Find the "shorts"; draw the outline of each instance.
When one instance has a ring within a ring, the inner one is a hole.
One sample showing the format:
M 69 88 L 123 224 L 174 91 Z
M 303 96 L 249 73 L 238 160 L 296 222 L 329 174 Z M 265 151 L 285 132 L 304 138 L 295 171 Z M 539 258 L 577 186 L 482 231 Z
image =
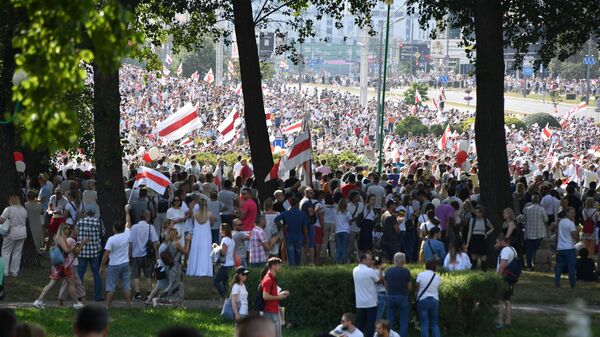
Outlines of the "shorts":
M 323 243 L 323 231 L 321 227 L 316 227 L 315 225 L 315 238 L 314 236 L 315 245 L 322 245 Z
M 52 236 L 56 234 L 61 224 L 65 222 L 65 218 L 54 218 L 54 217 L 50 219 L 50 224 L 49 222 L 48 230 L 49 236 Z
M 153 263 L 152 259 L 145 257 L 133 257 L 131 268 L 131 277 L 134 279 L 139 279 L 142 271 L 143 271 L 144 277 L 148 279 L 152 277 Z
M 129 263 L 125 263 L 117 265 L 108 265 L 106 272 L 106 292 L 115 292 L 119 279 L 122 283 L 122 287 L 125 292 L 130 292 L 130 274 Z
M 313 226 L 311 226 L 309 230 L 308 236 L 309 236 L 308 244 L 308 248 L 314 248 L 315 246 L 315 227 Z
M 514 293 L 514 284 L 513 284 L 506 282 L 507 288 L 503 293 L 502 296 L 502 300 L 505 301 L 510 301 Z

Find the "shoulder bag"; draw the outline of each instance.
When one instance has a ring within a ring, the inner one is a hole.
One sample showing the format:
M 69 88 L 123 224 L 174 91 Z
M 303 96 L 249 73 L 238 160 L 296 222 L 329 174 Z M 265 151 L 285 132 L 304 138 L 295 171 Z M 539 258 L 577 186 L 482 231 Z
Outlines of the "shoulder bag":
M 426 286 L 421 292 L 413 304 L 413 310 L 417 311 L 417 304 L 424 294 L 428 289 L 436 276 L 435 272 Z

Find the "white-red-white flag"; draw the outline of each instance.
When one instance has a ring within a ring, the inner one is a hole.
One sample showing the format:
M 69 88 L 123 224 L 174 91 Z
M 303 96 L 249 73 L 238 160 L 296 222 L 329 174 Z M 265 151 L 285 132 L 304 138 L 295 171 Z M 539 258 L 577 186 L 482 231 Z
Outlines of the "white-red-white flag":
M 193 145 L 193 139 L 189 137 L 185 137 L 187 138 L 184 138 L 180 141 L 179 146 L 182 147 Z
M 165 61 L 167 65 L 171 65 L 173 63 L 173 59 L 172 58 L 169 54 L 167 54 L 165 60 Z
M 568 125 L 568 122 L 572 119 L 575 114 L 581 110 L 586 108 L 587 107 L 587 103 L 586 102 L 582 102 L 577 105 L 567 112 L 567 114 L 564 119 L 561 120 L 561 127 L 564 128 Z
M 542 129 L 541 133 L 541 137 L 544 141 L 548 141 L 551 137 L 552 136 L 552 132 L 548 127 L 548 122 L 545 127 Z
M 298 166 L 311 159 L 311 140 L 309 134 L 307 130 L 303 131 L 305 132 L 300 133 L 288 150 L 283 160 L 284 171 L 288 171 Z
M 183 72 L 182 63 L 183 62 L 181 62 L 176 71 L 176 74 L 179 76 L 181 76 Z
M 283 165 L 281 165 L 282 158 L 279 158 L 275 164 L 274 162 L 274 164 L 270 171 L 265 178 L 265 182 L 278 179 L 279 177 L 283 176 L 284 173 L 283 168 L 284 170 Z
M 283 128 L 282 129 L 282 133 L 285 134 L 290 134 L 301 131 L 302 130 L 303 120 L 299 120 Z
M 169 76 L 170 72 L 170 70 L 164 66 L 163 67 L 163 68 L 162 72 L 164 76 Z
M 188 133 L 201 127 L 202 123 L 198 115 L 197 108 L 188 102 L 175 113 L 171 115 L 164 120 L 157 124 L 155 130 L 160 138 L 167 141 L 173 141 L 181 139 L 188 134 Z
M 265 116 L 266 124 L 267 126 L 271 126 L 272 124 L 272 119 L 271 121 L 272 117 L 270 116 L 272 116 L 271 112 L 265 112 Z
M 415 105 L 417 105 L 421 103 L 422 101 L 422 99 L 420 94 L 418 90 L 415 90 Z
M 142 166 L 138 168 L 138 169 L 133 188 L 139 188 L 139 186 L 144 185 L 149 188 L 153 190 L 160 195 L 164 194 L 166 189 L 171 183 L 167 177 L 161 173 L 155 170 Z
M 450 125 L 448 125 L 442 135 L 438 142 L 438 148 L 439 150 L 443 150 L 447 148 L 448 142 L 449 137 L 450 139 L 451 134 L 451 130 L 449 126 Z
M 203 80 L 205 82 L 208 84 L 212 84 L 214 81 L 215 80 L 214 75 L 211 67 L 208 72 L 206 74 Z
M 193 82 L 198 82 L 199 80 L 199 76 L 198 71 L 195 71 L 195 72 L 191 74 L 190 78 L 191 78 Z
M 236 137 L 237 128 L 241 125 L 241 119 L 238 111 L 235 107 L 222 123 L 218 126 L 217 130 L 221 135 L 221 142 L 226 143 L 232 140 Z

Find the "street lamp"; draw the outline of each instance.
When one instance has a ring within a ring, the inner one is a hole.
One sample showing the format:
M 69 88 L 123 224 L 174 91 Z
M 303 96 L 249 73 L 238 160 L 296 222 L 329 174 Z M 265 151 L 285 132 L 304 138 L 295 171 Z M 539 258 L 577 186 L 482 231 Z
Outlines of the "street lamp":
M 382 170 L 382 163 L 384 128 L 385 93 L 386 89 L 387 73 L 387 69 L 389 36 L 390 18 L 390 13 L 392 3 L 393 5 L 393 0 L 383 0 L 387 6 L 386 34 L 385 45 L 383 76 L 380 110 L 379 137 L 379 149 L 378 168 L 378 172 L 381 176 Z

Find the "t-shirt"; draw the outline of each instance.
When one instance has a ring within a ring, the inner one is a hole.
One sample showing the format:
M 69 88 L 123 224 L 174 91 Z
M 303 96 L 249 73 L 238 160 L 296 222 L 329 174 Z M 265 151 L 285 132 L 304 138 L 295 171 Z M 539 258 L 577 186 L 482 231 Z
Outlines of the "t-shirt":
M 371 194 L 375 195 L 375 201 L 374 208 L 379 209 L 383 208 L 382 201 L 384 197 L 385 193 L 385 188 L 382 187 L 378 185 L 373 185 L 368 187 L 367 191 L 367 195 L 371 195 Z
M 356 308 L 372 308 L 377 306 L 377 296 L 376 283 L 380 278 L 380 272 L 363 264 L 360 264 L 353 269 L 353 275 L 355 291 Z
M 436 218 L 440 221 L 440 226 L 442 230 L 445 230 L 449 223 L 449 219 L 453 218 L 454 216 L 454 209 L 451 205 L 445 204 L 440 204 L 435 210 L 435 214 Z
M 223 190 L 218 193 L 218 200 L 223 203 L 224 207 L 224 208 L 221 213 L 223 215 L 230 215 L 233 213 L 234 207 L 234 202 L 237 198 L 237 196 L 234 192 L 227 190 Z
M 234 266 L 235 262 L 234 261 L 234 253 L 236 245 L 233 239 L 229 237 L 223 237 L 222 239 L 222 243 L 220 244 L 224 245 L 223 244 L 227 246 L 227 252 L 225 256 L 225 261 L 223 265 L 223 266 L 228 267 Z
M 357 328 L 355 326 L 355 330 L 352 332 L 347 331 L 349 330 L 343 330 L 343 328 L 341 324 L 340 324 L 333 330 L 337 335 L 341 335 L 345 337 L 364 337 L 363 333 Z
M 404 267 L 400 267 L 396 266 L 387 269 L 385 273 L 385 279 L 387 287 L 387 291 L 388 295 L 408 295 L 408 284 L 411 280 L 410 271 Z
M 349 222 L 352 218 L 352 216 L 350 212 L 342 213 L 338 211 L 336 211 L 335 216 L 335 230 L 336 234 L 339 233 L 349 233 L 350 231 L 350 227 Z
M 233 284 L 230 296 L 237 295 L 240 302 L 240 306 L 238 309 L 239 314 L 242 315 L 248 315 L 248 292 L 245 285 L 241 285 L 237 283 Z
M 257 212 L 258 212 L 256 203 L 251 199 L 247 199 L 243 204 L 241 208 L 242 211 L 245 211 L 245 215 L 242 221 L 242 229 L 245 231 L 252 231 L 257 217 Z
M 500 264 L 501 260 L 507 260 L 507 265 L 511 263 L 514 258 L 515 260 L 516 256 L 516 251 L 513 247 L 507 246 L 502 249 L 498 258 L 497 266 L 497 270 L 495 271 L 499 271 L 500 267 Z
M 14 240 L 18 240 L 26 238 L 27 234 L 26 224 L 27 222 L 27 212 L 26 208 L 17 206 L 10 206 L 5 208 L 0 217 L 4 219 L 8 219 L 10 222 L 10 229 L 7 238 Z M 4 267 L 8 269 L 8 266 Z
M 576 229 L 574 222 L 567 218 L 562 218 L 558 225 L 558 235 L 557 250 L 567 250 L 575 248 L 574 241 L 572 237 L 571 232 L 575 231 Z
M 419 273 L 416 280 L 419 286 L 419 292 L 416 294 L 417 298 L 423 293 L 420 299 L 421 300 L 431 297 L 436 298 L 434 299 L 439 300 L 438 289 L 441 283 L 440 277 L 436 274 L 433 280 L 427 289 L 423 292 L 423 291 L 427 285 L 431 280 L 434 274 L 434 272 L 430 270 L 426 270 L 426 271 Z
M 232 232 L 232 237 L 234 241 L 235 245 L 235 252 L 238 257 L 245 258 L 246 256 L 247 249 L 246 248 L 245 242 L 248 238 L 248 237 L 247 233 L 239 231 L 236 231 Z
M 109 259 L 109 265 L 118 265 L 130 262 L 129 261 L 129 247 L 130 231 L 127 227 L 124 232 L 109 237 L 105 245 L 105 250 L 110 251 Z
M 261 292 L 267 292 L 271 295 L 276 296 L 278 295 L 278 290 L 277 281 L 274 275 L 273 276 L 269 271 L 265 276 L 261 282 Z M 278 314 L 279 312 L 279 300 L 265 300 L 264 303 L 265 303 L 263 312 Z
M 166 213 L 166 218 L 170 220 L 176 219 L 180 219 L 185 217 L 185 210 L 182 208 L 176 209 L 171 207 L 171 208 L 168 209 Z
M 130 232 L 130 241 L 132 244 L 132 257 L 144 257 L 146 254 L 146 245 L 149 239 L 152 242 L 158 242 L 158 236 L 156 232 L 155 227 L 150 225 L 146 221 L 141 221 L 131 227 Z

